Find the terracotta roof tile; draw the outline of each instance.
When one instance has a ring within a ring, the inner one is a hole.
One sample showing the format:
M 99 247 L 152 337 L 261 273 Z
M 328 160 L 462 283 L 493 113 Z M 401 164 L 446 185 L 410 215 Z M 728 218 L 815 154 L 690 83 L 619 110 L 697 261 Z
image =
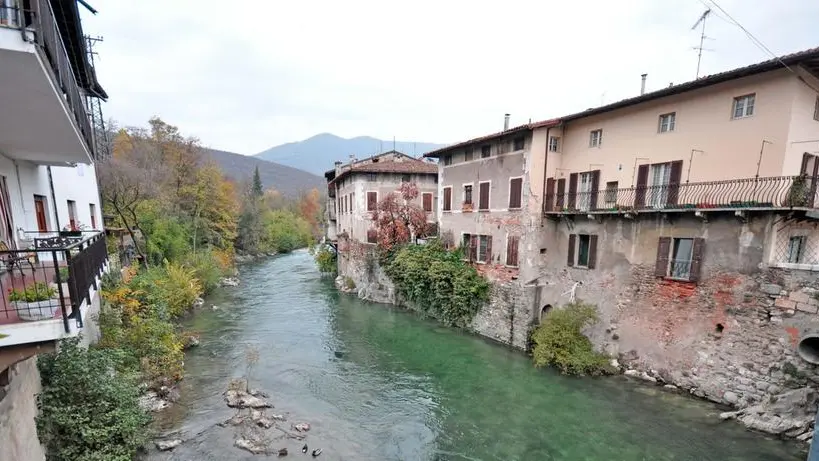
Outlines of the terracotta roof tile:
M 330 183 L 337 181 L 353 173 L 385 173 L 408 174 L 437 174 L 438 170 L 437 164 L 427 162 L 409 157 L 400 161 L 380 159 L 375 163 L 364 163 L 368 160 L 383 156 L 384 154 L 357 161 L 351 167 L 347 165 Z

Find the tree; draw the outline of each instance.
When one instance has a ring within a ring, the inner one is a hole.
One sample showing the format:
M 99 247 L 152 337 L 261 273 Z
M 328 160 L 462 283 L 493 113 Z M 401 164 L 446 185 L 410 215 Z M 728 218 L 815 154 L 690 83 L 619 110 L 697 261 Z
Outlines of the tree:
M 254 173 L 252 187 L 252 196 L 259 198 L 263 196 L 264 192 L 262 182 L 261 180 L 258 166 L 256 166 Z
M 417 184 L 406 182 L 401 184 L 397 191 L 390 193 L 379 202 L 372 217 L 377 233 L 377 244 L 381 250 L 388 251 L 397 245 L 409 242 L 426 229 L 427 225 L 427 213 L 417 204 L 413 202 L 419 195 Z
M 319 225 L 321 221 L 321 196 L 319 191 L 315 187 L 307 193 L 301 195 L 298 205 L 299 213 L 310 225 L 313 235 L 318 236 L 321 232 Z

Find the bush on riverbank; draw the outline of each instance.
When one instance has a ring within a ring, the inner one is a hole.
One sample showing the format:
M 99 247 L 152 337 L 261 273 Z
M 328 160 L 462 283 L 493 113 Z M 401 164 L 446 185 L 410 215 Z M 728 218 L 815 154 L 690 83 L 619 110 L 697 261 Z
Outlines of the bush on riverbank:
M 38 366 L 41 375 L 42 389 L 37 398 L 40 413 L 37 419 L 38 436 L 45 449 L 47 459 L 59 461 L 130 461 L 146 440 L 146 428 L 151 418 L 138 406 L 138 374 L 123 361 L 124 354 L 121 350 L 92 348 L 87 350 L 79 346 L 78 337 L 61 341 L 58 353 L 39 355 Z
M 447 324 L 462 327 L 467 326 L 489 296 L 489 284 L 473 267 L 463 260 L 460 252 L 446 250 L 440 242 L 434 241 L 424 245 L 411 245 L 403 247 L 388 260 L 385 271 L 395 285 L 399 294 L 421 312 L 436 318 Z
M 325 274 L 337 274 L 337 257 L 336 252 L 332 251 L 327 245 L 323 245 L 317 248 L 313 248 L 312 252 L 319 269 L 319 271 Z
M 533 358 L 535 366 L 556 366 L 563 374 L 580 375 L 598 375 L 611 373 L 608 357 L 604 354 L 595 351 L 591 342 L 582 332 L 583 328 L 593 324 L 599 319 L 596 306 L 577 302 L 566 306 L 562 308 L 549 311 L 544 318 L 540 326 L 535 329 L 532 339 L 535 344 L 533 351 Z

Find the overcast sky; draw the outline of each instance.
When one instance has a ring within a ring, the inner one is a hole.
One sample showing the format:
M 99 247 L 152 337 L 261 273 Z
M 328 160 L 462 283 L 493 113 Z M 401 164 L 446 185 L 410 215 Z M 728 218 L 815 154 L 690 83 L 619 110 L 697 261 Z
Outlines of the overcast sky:
M 206 146 L 247 154 L 328 131 L 344 137 L 368 135 L 386 139 L 450 143 L 502 129 L 503 113 L 511 112 L 513 125 L 563 115 L 638 94 L 641 73 L 648 73 L 648 91 L 695 78 L 698 31 L 690 30 L 710 0 L 506 0 L 502 1 L 278 0 L 142 0 L 138 2 L 87 0 L 100 12 L 95 16 L 84 14 L 85 33 L 103 36 L 97 66 L 100 81 L 111 97 L 103 110 L 124 125 L 144 125 L 152 114 L 180 127 L 186 134 L 198 136 Z M 819 0 L 717 0 L 721 6 L 777 55 L 819 46 Z M 702 75 L 717 72 L 770 58 L 715 8 L 707 24 L 706 51 L 703 56 Z

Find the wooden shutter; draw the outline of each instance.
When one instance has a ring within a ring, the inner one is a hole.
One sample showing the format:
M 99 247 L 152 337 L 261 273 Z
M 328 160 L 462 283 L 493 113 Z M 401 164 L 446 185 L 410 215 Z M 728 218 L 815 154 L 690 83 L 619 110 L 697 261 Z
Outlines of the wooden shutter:
M 476 261 L 477 259 L 478 237 L 477 235 L 472 235 L 470 238 L 469 257 L 469 261 Z
M 451 210 L 452 188 L 448 187 L 443 189 L 444 195 L 443 202 L 444 200 L 443 207 L 443 211 L 449 211 Z
M 655 276 L 660 277 L 664 277 L 668 274 L 669 258 L 671 247 L 671 237 L 660 237 L 658 243 L 657 258 L 655 268 Z
M 489 203 L 490 183 L 479 183 L 479 210 L 489 210 Z
M 649 168 L 649 164 L 643 164 L 638 167 L 637 176 L 637 181 L 635 193 L 635 202 L 634 206 L 639 209 L 645 207 L 645 203 L 648 180 Z
M 571 173 L 569 177 L 569 182 L 568 201 L 567 206 L 570 210 L 575 209 L 576 203 L 576 199 L 578 179 L 578 173 Z
M 522 200 L 522 178 L 515 178 L 510 180 L 510 184 L 509 209 L 516 209 L 521 208 Z
M 511 266 L 518 266 L 518 256 L 519 236 L 507 236 L 507 244 L 506 265 Z
M 377 192 L 367 192 L 367 211 L 375 211 L 377 206 Z
M 591 186 L 590 209 L 593 210 L 597 209 L 599 187 L 600 181 L 600 170 L 592 170 Z
M 692 258 L 689 273 L 689 280 L 693 282 L 699 281 L 700 277 L 704 247 L 704 238 L 693 238 Z
M 804 175 L 808 173 L 807 170 L 808 163 L 812 154 L 804 153 L 803 154 L 802 161 L 800 169 L 800 175 Z
M 546 183 L 546 188 L 544 200 L 544 211 L 554 211 L 555 186 L 556 186 L 554 178 L 547 178 Z
M 565 190 L 566 182 L 565 178 L 560 178 L 557 182 L 556 205 L 556 211 L 562 211 L 565 205 Z
M 590 269 L 595 269 L 596 265 L 597 250 L 598 236 L 594 234 L 589 236 L 589 247 L 588 251 L 589 251 L 588 257 L 587 268 Z
M 671 162 L 670 167 L 670 174 L 668 190 L 668 196 L 667 203 L 673 205 L 678 204 L 679 192 L 681 180 L 681 176 L 683 161 L 681 160 Z
M 569 266 L 574 266 L 575 253 L 576 239 L 576 234 L 570 234 L 568 243 L 567 264 Z
M 492 260 L 492 236 L 486 236 L 487 243 L 486 248 L 486 262 L 491 264 Z
M 425 212 L 431 212 L 432 210 L 432 194 L 430 193 L 425 193 L 422 195 L 423 201 L 423 208 Z

